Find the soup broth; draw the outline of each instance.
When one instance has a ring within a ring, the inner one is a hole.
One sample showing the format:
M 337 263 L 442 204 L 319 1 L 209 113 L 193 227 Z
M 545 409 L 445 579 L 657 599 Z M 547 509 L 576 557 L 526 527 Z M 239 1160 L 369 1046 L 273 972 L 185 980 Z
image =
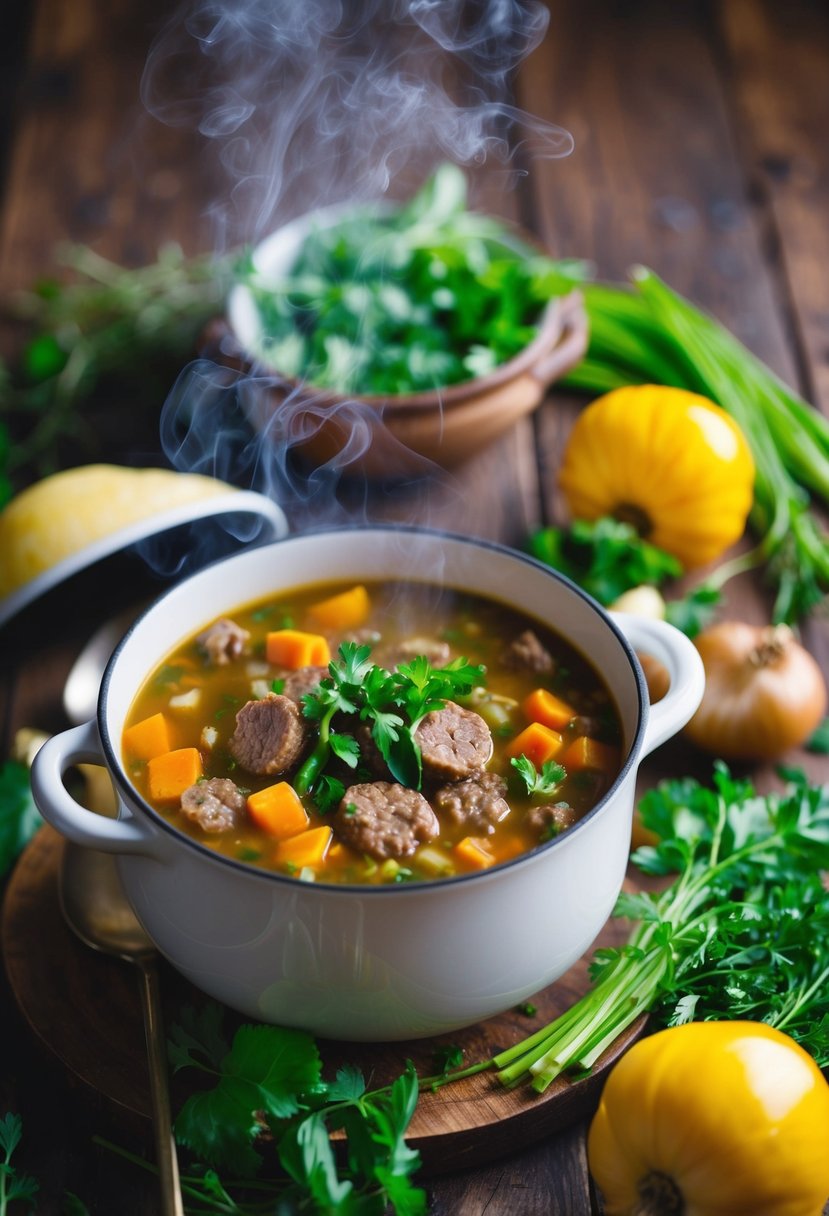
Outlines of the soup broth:
M 433 880 L 489 868 L 534 848 L 571 827 L 600 800 L 619 772 L 622 754 L 620 717 L 605 685 L 588 661 L 548 628 L 500 603 L 469 593 L 417 583 L 314 586 L 252 604 L 199 630 L 151 673 L 131 707 L 122 742 L 125 769 L 141 795 L 178 830 L 232 859 L 310 881 L 365 884 Z

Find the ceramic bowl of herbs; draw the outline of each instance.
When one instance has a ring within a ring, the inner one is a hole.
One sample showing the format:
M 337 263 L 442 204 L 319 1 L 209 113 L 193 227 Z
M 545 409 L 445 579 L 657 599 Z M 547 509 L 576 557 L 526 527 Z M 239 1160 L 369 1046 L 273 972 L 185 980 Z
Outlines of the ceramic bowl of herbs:
M 567 264 L 547 258 L 528 236 L 499 219 L 466 209 L 466 180 L 459 169 L 445 164 L 407 204 L 324 208 L 300 217 L 268 237 L 240 266 L 226 311 L 236 358 L 262 390 L 246 395 L 255 426 L 279 444 L 298 447 L 316 463 L 333 461 L 348 471 L 379 479 L 424 470 L 427 460 L 450 467 L 487 445 L 539 404 L 550 385 L 583 357 L 587 340 L 586 316 Z

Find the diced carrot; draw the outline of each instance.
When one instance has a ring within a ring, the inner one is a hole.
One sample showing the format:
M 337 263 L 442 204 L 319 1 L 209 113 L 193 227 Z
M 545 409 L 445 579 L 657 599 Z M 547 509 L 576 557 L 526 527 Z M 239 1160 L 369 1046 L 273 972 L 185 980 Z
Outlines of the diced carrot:
M 526 755 L 535 765 L 536 769 L 540 770 L 543 764 L 557 756 L 562 744 L 562 738 L 559 733 L 540 723 L 534 721 L 509 743 L 506 749 L 507 756 L 511 758 Z
M 148 793 L 151 800 L 162 802 L 175 802 L 184 791 L 197 782 L 203 773 L 201 756 L 197 748 L 188 747 L 167 752 L 150 759 L 147 766 Z
M 288 782 L 282 781 L 250 794 L 247 799 L 247 811 L 253 821 L 264 831 L 278 840 L 283 840 L 303 832 L 308 827 L 309 817 L 297 793 Z
M 329 644 L 324 636 L 291 629 L 268 632 L 266 639 L 266 655 L 268 662 L 293 670 L 308 666 L 327 666 L 331 658 Z
M 470 837 L 465 837 L 454 846 L 454 851 L 458 858 L 471 868 L 480 869 L 485 869 L 494 864 L 495 859 L 484 841 L 478 838 Z
M 569 744 L 563 755 L 559 757 L 559 761 L 567 770 L 590 769 L 605 771 L 615 769 L 618 763 L 618 751 L 615 747 L 600 742 L 587 736 L 579 736 Z
M 522 708 L 526 718 L 530 721 L 538 722 L 554 730 L 562 730 L 577 714 L 572 707 L 548 690 L 541 688 L 537 688 L 526 697 L 522 704 Z
M 315 867 L 321 865 L 325 859 L 333 834 L 332 829 L 328 826 L 320 826 L 303 832 L 279 843 L 275 855 L 276 864 L 286 864 L 299 869 L 306 866 Z
M 365 586 L 357 585 L 355 587 L 312 605 L 308 609 L 309 613 L 320 627 L 334 631 L 353 629 L 363 624 L 370 612 L 371 602 Z
M 134 759 L 148 761 L 171 750 L 171 743 L 169 727 L 163 713 L 158 712 L 126 729 L 123 736 L 124 746 Z

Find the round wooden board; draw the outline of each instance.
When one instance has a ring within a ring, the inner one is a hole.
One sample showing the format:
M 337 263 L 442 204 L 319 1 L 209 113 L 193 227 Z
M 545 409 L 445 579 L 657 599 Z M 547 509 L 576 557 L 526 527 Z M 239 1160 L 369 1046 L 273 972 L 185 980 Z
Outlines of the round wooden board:
M 35 1033 L 74 1075 L 132 1115 L 151 1116 L 137 975 L 129 965 L 86 949 L 62 922 L 56 885 L 64 841 L 54 830 L 44 826 L 24 852 L 9 883 L 3 910 L 2 937 L 7 974 L 18 1004 Z M 540 1096 L 525 1086 L 507 1091 L 491 1074 L 480 1074 L 420 1097 L 407 1139 L 421 1154 L 425 1171 L 435 1173 L 485 1163 L 499 1155 L 527 1146 L 593 1111 L 607 1070 L 642 1031 L 643 1018 L 614 1042 L 588 1078 L 574 1083 L 559 1078 Z M 435 1052 L 451 1043 L 463 1048 L 466 1065 L 488 1057 L 523 1038 L 568 1008 L 587 988 L 587 963 L 584 959 L 556 983 L 532 999 L 538 1010 L 532 1018 L 514 1010 L 468 1029 L 435 1039 L 374 1045 L 322 1041 L 319 1045 L 326 1076 L 345 1061 L 360 1067 L 372 1088 L 392 1080 L 410 1058 L 421 1076 L 433 1073 Z M 195 1005 L 206 999 L 170 967 L 161 964 L 166 1023 L 174 1022 L 185 1004 Z M 624 936 L 623 926 L 609 922 L 597 945 L 618 944 Z M 173 1079 L 173 1105 L 176 1110 L 186 1095 L 186 1072 Z M 231 1032 L 240 1020 L 228 1010 L 227 1029 Z

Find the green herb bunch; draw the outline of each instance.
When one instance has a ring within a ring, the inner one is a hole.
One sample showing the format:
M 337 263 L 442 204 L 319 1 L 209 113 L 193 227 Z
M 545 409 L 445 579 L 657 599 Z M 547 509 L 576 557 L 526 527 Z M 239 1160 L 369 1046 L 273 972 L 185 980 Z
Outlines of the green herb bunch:
M 422 655 L 390 672 L 370 661 L 371 647 L 346 641 L 339 647 L 339 657 L 329 664 L 329 674 L 314 691 L 303 697 L 303 714 L 319 727 L 316 745 L 297 773 L 293 786 L 301 796 L 313 792 L 320 809 L 326 809 L 341 798 L 345 789 L 339 779 L 323 772 L 333 757 L 353 769 L 359 764 L 359 746 L 354 735 L 333 730 L 332 723 L 339 713 L 370 723 L 371 735 L 395 781 L 418 790 L 422 782 L 422 757 L 414 732 L 427 713 L 444 708 L 447 700 L 468 693 L 484 679 L 484 669 L 458 657 L 439 670 Z
M 174 1069 L 195 1068 L 208 1085 L 187 1099 L 174 1122 L 177 1142 L 192 1153 L 198 1164 L 183 1169 L 182 1187 L 188 1213 L 225 1213 L 229 1216 L 253 1216 L 257 1213 L 317 1213 L 323 1216 L 383 1216 L 389 1209 L 403 1216 L 418 1216 L 426 1211 L 425 1195 L 410 1179 L 420 1163 L 418 1154 L 406 1145 L 405 1135 L 417 1102 L 418 1082 L 411 1064 L 390 1086 L 369 1092 L 359 1070 L 345 1065 L 332 1081 L 323 1080 L 321 1060 L 312 1036 L 301 1031 L 265 1025 L 242 1025 L 229 1043 L 223 1032 L 221 1007 L 210 1002 L 199 1011 L 183 1009 L 180 1022 L 170 1029 L 170 1058 Z M 331 1139 L 333 1131 L 345 1134 L 339 1159 Z
M 140 380 L 142 402 L 149 399 L 157 412 L 170 385 L 170 375 L 192 354 L 200 327 L 220 310 L 228 281 L 228 265 L 209 255 L 187 259 L 177 245 L 164 246 L 155 262 L 137 269 L 122 268 L 82 245 L 59 248 L 58 258 L 69 274 L 65 279 L 47 279 L 13 298 L 10 306 L 15 318 L 26 322 L 33 332 L 13 369 L 0 361 L 0 508 L 19 486 L 55 471 L 60 465 L 63 442 L 70 437 L 97 451 L 94 429 L 84 409 L 106 377 L 117 378 L 123 385 Z
M 644 796 L 639 807 L 644 826 L 658 835 L 658 844 L 638 849 L 632 859 L 647 875 L 678 875 L 662 893 L 621 894 L 614 914 L 639 922 L 623 947 L 597 951 L 591 971 L 592 989 L 563 1015 L 499 1056 L 449 1076 L 454 1079 L 492 1068 L 506 1086 L 528 1079 L 541 1092 L 560 1074 L 588 1071 L 613 1040 L 645 1012 L 660 1026 L 691 1020 L 745 1019 L 763 1021 L 790 1034 L 824 1067 L 829 1061 L 829 894 L 821 880 L 821 870 L 829 869 L 829 786 L 811 786 L 801 773 L 790 773 L 787 793 L 759 796 L 749 781 L 733 778 L 723 763 L 716 764 L 712 789 L 690 779 L 667 781 Z
M 260 355 L 283 374 L 343 393 L 394 394 L 428 391 L 483 375 L 517 354 L 535 337 L 546 302 L 572 287 L 566 266 L 547 259 L 510 233 L 503 221 L 466 210 L 466 181 L 460 169 L 445 163 L 406 206 L 386 211 L 364 207 L 346 214 L 333 226 L 312 228 L 289 272 L 278 279 L 259 271 L 250 260 L 242 265 L 239 279 L 251 292 L 261 323 Z
M 592 521 L 576 520 L 566 528 L 546 527 L 533 532 L 527 540 L 528 551 L 576 582 L 603 605 L 609 607 L 625 592 L 646 584 L 660 590 L 683 575 L 682 565 L 675 557 L 640 537 L 632 525 L 609 516 Z M 720 585 L 730 573 L 724 568 L 682 596 L 673 596 L 666 605 L 666 619 L 692 638 L 710 623 L 721 600 Z

